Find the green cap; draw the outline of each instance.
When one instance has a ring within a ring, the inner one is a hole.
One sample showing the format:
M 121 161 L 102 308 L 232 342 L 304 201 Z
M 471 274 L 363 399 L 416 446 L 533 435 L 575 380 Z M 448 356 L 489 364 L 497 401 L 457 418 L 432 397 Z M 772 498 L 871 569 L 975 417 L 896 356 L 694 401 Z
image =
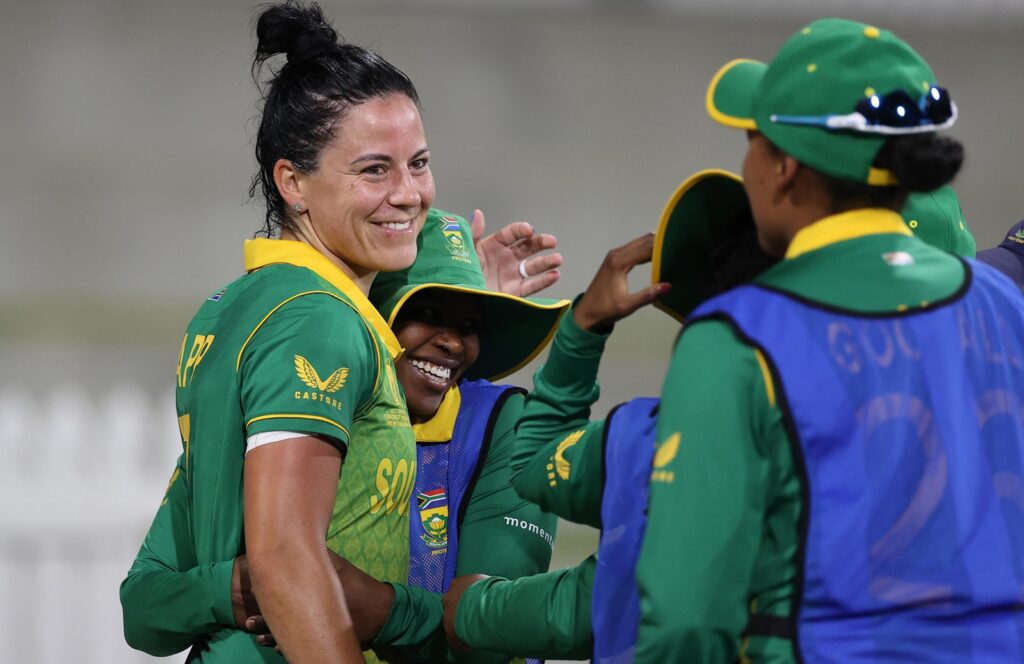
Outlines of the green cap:
M 947 185 L 932 192 L 924 193 L 914 193 L 909 195 L 901 213 L 905 221 L 915 236 L 933 246 L 955 255 L 974 258 L 976 253 L 976 243 L 968 227 L 958 198 L 951 186 Z
M 426 289 L 436 289 L 481 295 L 483 300 L 483 313 L 480 331 L 480 353 L 478 359 L 466 372 L 465 378 L 495 380 L 508 375 L 525 365 L 541 352 L 553 336 L 560 318 L 570 305 L 568 300 L 527 299 L 488 290 L 472 241 L 472 233 L 465 219 L 444 211 L 431 209 L 417 240 L 418 254 L 412 266 L 402 271 L 377 274 L 369 294 L 370 300 L 389 324 L 393 325 L 402 306 L 415 294 Z
M 711 81 L 706 98 L 707 109 L 713 119 L 728 126 L 759 131 L 775 145 L 802 163 L 834 177 L 881 186 L 898 184 L 891 172 L 871 167 L 885 140 L 882 135 L 831 130 L 824 127 L 786 124 L 771 121 L 772 116 L 818 116 L 851 114 L 863 98 L 902 90 L 916 99 L 929 91 L 936 82 L 932 69 L 912 48 L 889 31 L 849 20 L 829 18 L 810 23 L 790 38 L 768 65 L 752 60 L 733 60 L 720 69 Z
M 652 283 L 669 282 L 673 288 L 653 304 L 682 323 L 698 304 L 723 291 L 750 280 L 774 262 L 757 244 L 756 230 L 747 196 L 740 177 L 725 170 L 707 169 L 696 173 L 685 180 L 677 189 L 664 208 L 655 238 L 652 260 Z

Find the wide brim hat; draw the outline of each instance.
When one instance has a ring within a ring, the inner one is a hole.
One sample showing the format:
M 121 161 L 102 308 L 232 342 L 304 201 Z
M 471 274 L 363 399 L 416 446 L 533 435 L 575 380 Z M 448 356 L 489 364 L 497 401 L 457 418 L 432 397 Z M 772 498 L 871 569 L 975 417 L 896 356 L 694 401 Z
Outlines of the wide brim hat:
M 790 37 L 769 64 L 749 59 L 736 59 L 724 65 L 713 77 L 706 94 L 706 104 L 709 115 L 721 124 L 735 128 L 757 130 L 776 146 L 802 163 L 834 177 L 881 186 L 898 184 L 891 172 L 873 167 L 873 163 L 885 139 L 878 134 L 834 130 L 819 126 L 788 124 L 772 120 L 773 116 L 812 117 L 850 114 L 863 98 L 902 91 L 916 99 L 929 92 L 936 83 L 933 71 L 923 58 L 890 31 L 849 20 L 830 18 L 812 22 Z
M 686 179 L 676 190 L 664 208 L 655 237 L 652 261 L 652 283 L 669 282 L 673 288 L 655 302 L 655 306 L 682 323 L 694 308 L 722 290 L 714 277 L 717 262 L 735 238 L 757 236 L 748 199 L 740 177 L 728 171 L 717 169 L 706 169 L 698 172 Z
M 915 236 L 933 246 L 958 256 L 973 258 L 976 252 L 976 242 L 968 227 L 959 199 L 951 186 L 947 185 L 932 192 L 910 193 L 900 213 Z
M 394 324 L 403 305 L 419 292 L 434 289 L 481 296 L 483 313 L 479 330 L 480 352 L 477 360 L 464 374 L 464 378 L 496 380 L 513 373 L 530 362 L 544 349 L 554 335 L 560 318 L 570 305 L 570 301 L 540 298 L 524 298 L 488 290 L 474 247 L 469 224 L 462 217 L 432 208 L 417 239 L 418 253 L 414 264 L 403 271 L 377 274 L 369 294 L 370 300 L 390 325 Z

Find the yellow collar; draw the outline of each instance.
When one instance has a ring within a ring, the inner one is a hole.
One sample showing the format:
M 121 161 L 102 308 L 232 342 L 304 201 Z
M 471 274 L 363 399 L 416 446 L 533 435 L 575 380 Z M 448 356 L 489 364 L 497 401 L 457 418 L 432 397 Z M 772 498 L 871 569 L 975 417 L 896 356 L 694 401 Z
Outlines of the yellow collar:
M 437 411 L 431 419 L 421 423 L 411 425 L 418 443 L 446 442 L 452 439 L 456 420 L 461 404 L 461 394 L 457 385 L 451 388 L 444 397 Z
M 271 264 L 287 264 L 308 268 L 337 288 L 350 300 L 364 320 L 372 326 L 388 348 L 392 358 L 396 358 L 402 351 L 400 343 L 386 322 L 355 283 L 339 268 L 313 247 L 298 241 L 274 239 L 245 240 L 244 247 L 245 270 L 249 272 Z
M 785 254 L 787 260 L 841 241 L 877 234 L 897 234 L 911 236 L 911 232 L 899 214 L 891 210 L 883 208 L 865 208 L 828 216 L 798 231 L 792 240 Z

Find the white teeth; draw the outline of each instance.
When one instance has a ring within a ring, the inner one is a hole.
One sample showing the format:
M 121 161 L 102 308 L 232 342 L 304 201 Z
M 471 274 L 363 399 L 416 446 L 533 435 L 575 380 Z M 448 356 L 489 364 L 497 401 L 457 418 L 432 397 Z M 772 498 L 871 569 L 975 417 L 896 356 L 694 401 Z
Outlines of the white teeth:
M 408 221 L 404 222 L 388 222 L 379 224 L 383 227 L 388 229 L 401 231 L 402 230 L 407 230 L 411 225 L 412 221 Z
M 424 372 L 441 379 L 448 380 L 451 374 L 451 369 L 446 367 L 442 367 L 429 362 L 417 360 L 410 360 L 410 364 Z

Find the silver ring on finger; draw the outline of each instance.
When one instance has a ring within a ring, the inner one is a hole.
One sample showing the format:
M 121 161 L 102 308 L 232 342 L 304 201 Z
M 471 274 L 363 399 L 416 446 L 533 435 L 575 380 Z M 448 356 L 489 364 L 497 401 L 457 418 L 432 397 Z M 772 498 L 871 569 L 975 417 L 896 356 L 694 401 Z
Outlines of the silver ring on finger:
M 530 276 L 525 269 L 525 265 L 526 259 L 521 259 L 518 264 L 518 269 L 519 273 L 524 280 L 529 278 Z

